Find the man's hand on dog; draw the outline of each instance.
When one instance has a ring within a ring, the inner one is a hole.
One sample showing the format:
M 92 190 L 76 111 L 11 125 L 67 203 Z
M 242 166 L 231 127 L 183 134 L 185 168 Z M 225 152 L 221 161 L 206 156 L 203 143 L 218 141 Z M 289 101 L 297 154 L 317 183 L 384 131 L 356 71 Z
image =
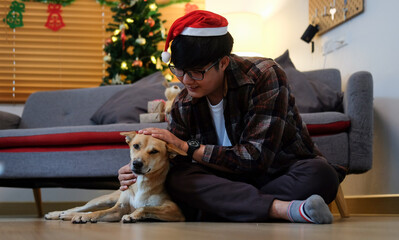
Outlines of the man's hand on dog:
M 177 137 L 172 133 L 169 131 L 165 129 L 153 128 L 144 128 L 146 129 L 139 130 L 138 133 L 141 134 L 150 135 L 153 137 L 157 138 L 166 142 L 174 145 L 184 151 L 187 152 L 188 148 L 188 146 L 186 142 L 182 140 Z
M 137 175 L 134 174 L 130 168 L 129 164 L 127 164 L 119 169 L 118 173 L 118 177 L 121 187 L 120 185 L 120 190 L 123 191 L 127 190 L 129 186 L 135 183 L 136 181 Z

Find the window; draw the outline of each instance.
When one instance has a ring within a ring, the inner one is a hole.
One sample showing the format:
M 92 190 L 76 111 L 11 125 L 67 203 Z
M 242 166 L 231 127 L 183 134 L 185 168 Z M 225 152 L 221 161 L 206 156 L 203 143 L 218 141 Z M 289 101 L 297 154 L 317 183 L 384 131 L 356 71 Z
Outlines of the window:
M 99 86 L 106 73 L 106 64 L 103 60 L 104 55 L 103 46 L 105 42 L 113 33 L 106 32 L 107 24 L 112 21 L 112 13 L 109 7 L 101 5 L 94 0 L 76 0 L 69 5 L 61 8 L 61 15 L 66 26 L 55 32 L 45 27 L 49 13 L 47 12 L 48 4 L 33 2 L 25 2 L 25 12 L 23 12 L 23 27 L 12 29 L 2 21 L 10 11 L 11 0 L 0 0 L 0 103 L 24 103 L 31 93 L 39 91 L 69 89 Z M 201 9 L 205 8 L 205 0 L 192 0 L 190 4 L 180 3 L 159 9 L 163 19 L 168 20 L 164 26 L 168 29 L 175 19 L 185 14 L 186 8 L 195 5 Z M 162 3 L 166 1 L 160 0 L 156 2 Z M 163 50 L 164 45 L 158 47 Z
M 66 26 L 57 31 L 53 31 L 45 27 L 49 13 L 47 12 L 48 4 L 33 2 L 25 2 L 25 12 L 23 12 L 23 27 L 11 29 L 3 20 L 10 10 L 11 0 L 1 0 L 0 6 L 0 103 L 23 103 L 31 93 L 38 91 L 68 89 L 99 86 L 102 81 L 102 77 L 106 74 L 106 64 L 103 60 L 103 45 L 111 33 L 105 31 L 109 22 L 112 21 L 110 8 L 106 6 L 102 6 L 94 0 L 76 0 L 70 5 L 62 7 L 61 15 Z

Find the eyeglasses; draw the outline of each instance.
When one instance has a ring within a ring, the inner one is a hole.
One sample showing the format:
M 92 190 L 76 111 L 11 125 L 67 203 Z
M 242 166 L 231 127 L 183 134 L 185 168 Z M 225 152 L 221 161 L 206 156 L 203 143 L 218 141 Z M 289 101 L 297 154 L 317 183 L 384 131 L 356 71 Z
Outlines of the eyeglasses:
M 208 71 L 218 63 L 220 59 L 219 59 L 206 69 L 201 71 L 187 71 L 183 69 L 176 68 L 176 67 L 170 64 L 168 65 L 170 70 L 177 78 L 181 78 L 187 73 L 191 79 L 198 80 L 198 81 L 203 80 L 204 76 L 204 74 Z

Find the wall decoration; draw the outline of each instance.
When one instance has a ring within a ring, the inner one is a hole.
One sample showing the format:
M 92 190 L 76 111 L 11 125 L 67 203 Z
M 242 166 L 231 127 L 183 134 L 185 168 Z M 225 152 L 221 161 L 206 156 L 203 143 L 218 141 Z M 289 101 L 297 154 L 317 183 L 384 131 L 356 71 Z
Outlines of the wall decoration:
M 319 30 L 317 34 L 320 35 L 332 29 L 354 17 L 360 14 L 364 11 L 364 0 L 309 0 L 309 24 L 314 25 L 318 25 Z
M 4 22 L 10 26 L 10 28 L 22 27 L 24 26 L 23 21 L 23 17 L 22 12 L 26 11 L 25 10 L 25 5 L 24 3 L 20 3 L 16 1 L 11 2 L 10 11 L 7 15 L 6 18 L 3 19 Z
M 47 21 L 45 25 L 48 28 L 54 31 L 58 31 L 61 28 L 65 26 L 61 14 L 62 10 L 61 9 L 62 5 L 60 4 L 50 4 L 48 5 L 48 9 L 47 11 L 49 14 Z

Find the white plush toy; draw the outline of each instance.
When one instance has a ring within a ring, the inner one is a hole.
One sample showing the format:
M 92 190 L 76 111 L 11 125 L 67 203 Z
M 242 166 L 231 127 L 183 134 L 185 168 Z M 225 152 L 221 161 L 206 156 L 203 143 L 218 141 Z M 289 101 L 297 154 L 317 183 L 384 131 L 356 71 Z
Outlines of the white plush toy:
M 165 104 L 165 113 L 168 118 L 169 113 L 170 114 L 173 102 L 175 98 L 180 92 L 181 90 L 179 86 L 175 85 L 170 86 L 170 85 L 166 80 L 164 83 L 165 88 L 166 86 L 165 92 L 165 96 L 167 100 Z

